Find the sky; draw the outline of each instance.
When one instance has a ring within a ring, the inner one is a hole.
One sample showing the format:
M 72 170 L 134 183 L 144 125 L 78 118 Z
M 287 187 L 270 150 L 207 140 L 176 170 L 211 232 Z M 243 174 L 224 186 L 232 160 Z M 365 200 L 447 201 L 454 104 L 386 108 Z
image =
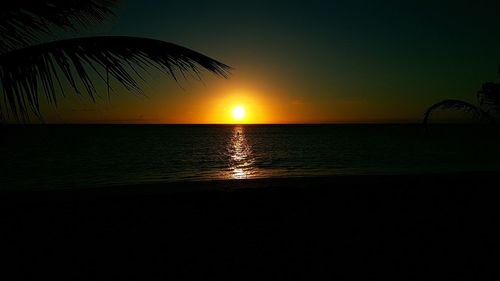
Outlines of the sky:
M 475 103 L 476 93 L 483 82 L 500 80 L 498 69 L 500 62 L 500 3 L 496 1 L 376 1 L 369 0 L 347 1 L 271 1 L 178 1 L 124 0 L 115 11 L 115 16 L 103 24 L 77 34 L 82 36 L 103 35 L 122 35 L 154 38 L 182 45 L 207 55 L 233 67 L 232 75 L 226 80 L 205 72 L 202 82 L 191 80 L 177 84 L 167 76 L 154 72 L 143 86 L 145 96 L 138 96 L 119 89 L 112 93 L 109 101 L 105 93 L 95 104 L 86 99 L 68 97 L 56 108 L 44 108 L 45 122 L 57 123 L 329 123 L 420 122 L 425 109 L 437 101 L 449 98 L 461 99 Z M 246 115 L 243 120 L 236 120 L 230 114 L 235 105 L 245 107 Z

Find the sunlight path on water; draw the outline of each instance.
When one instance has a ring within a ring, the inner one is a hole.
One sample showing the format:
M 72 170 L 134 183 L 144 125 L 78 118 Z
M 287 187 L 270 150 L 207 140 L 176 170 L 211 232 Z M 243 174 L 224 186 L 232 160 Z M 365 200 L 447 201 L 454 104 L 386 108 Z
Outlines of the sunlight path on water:
M 255 173 L 253 165 L 255 161 L 252 154 L 252 150 L 246 139 L 244 126 L 235 126 L 232 134 L 231 139 L 227 146 L 227 150 L 229 157 L 229 165 L 231 172 L 231 177 L 235 179 L 245 179 L 250 177 Z

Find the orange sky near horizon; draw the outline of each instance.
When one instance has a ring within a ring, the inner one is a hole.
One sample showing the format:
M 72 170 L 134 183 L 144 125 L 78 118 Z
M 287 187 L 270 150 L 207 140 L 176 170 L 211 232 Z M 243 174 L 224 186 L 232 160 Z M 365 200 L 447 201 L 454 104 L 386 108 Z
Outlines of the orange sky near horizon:
M 180 93 L 176 98 L 170 95 L 160 98 L 161 93 L 156 93 L 147 97 L 130 96 L 125 98 L 121 97 L 119 101 L 114 102 L 112 97 L 111 102 L 101 101 L 95 104 L 87 101 L 70 101 L 68 105 L 59 106 L 55 112 L 48 111 L 46 121 L 58 123 L 72 122 L 81 123 L 149 123 L 172 124 L 255 124 L 304 122 L 303 117 L 307 110 L 302 102 L 297 100 L 291 100 L 281 97 L 266 96 L 258 90 L 250 88 L 240 87 L 225 89 L 205 89 L 205 94 L 189 92 Z M 233 117 L 232 110 L 238 106 L 244 107 L 245 115 L 241 121 Z M 136 102 L 127 102 L 132 99 Z M 136 106 L 128 106 L 132 103 Z
M 181 81 L 180 86 L 167 77 L 160 75 L 144 86 L 144 96 L 131 94 L 122 89 L 115 89 L 108 100 L 107 94 L 102 94 L 94 104 L 90 99 L 67 94 L 56 108 L 49 106 L 43 107 L 45 123 L 112 123 L 151 124 L 271 124 L 302 123 L 363 123 L 386 122 L 397 116 L 402 120 L 420 115 L 418 109 L 413 112 L 403 111 L 394 106 L 392 112 L 384 109 L 392 105 L 385 100 L 375 103 L 356 97 L 334 95 L 319 97 L 315 95 L 303 95 L 308 90 L 296 87 L 286 79 L 269 80 L 256 78 L 248 73 L 242 75 L 236 72 L 228 79 L 220 79 L 207 74 L 202 81 Z M 244 120 L 237 120 L 231 114 L 235 106 L 243 106 L 246 113 Z M 366 116 L 376 116 L 380 119 L 371 120 Z

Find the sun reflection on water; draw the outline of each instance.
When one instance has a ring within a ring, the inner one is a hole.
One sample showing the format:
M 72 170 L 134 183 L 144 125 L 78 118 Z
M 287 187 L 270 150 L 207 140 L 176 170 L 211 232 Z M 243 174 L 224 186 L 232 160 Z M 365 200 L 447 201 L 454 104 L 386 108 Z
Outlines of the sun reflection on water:
M 229 158 L 229 165 L 230 177 L 234 179 L 244 179 L 248 178 L 252 176 L 254 172 L 254 166 L 253 168 L 254 160 L 252 154 L 251 146 L 248 143 L 245 135 L 245 131 L 243 126 L 235 126 L 232 134 L 230 142 L 228 142 L 227 150 Z

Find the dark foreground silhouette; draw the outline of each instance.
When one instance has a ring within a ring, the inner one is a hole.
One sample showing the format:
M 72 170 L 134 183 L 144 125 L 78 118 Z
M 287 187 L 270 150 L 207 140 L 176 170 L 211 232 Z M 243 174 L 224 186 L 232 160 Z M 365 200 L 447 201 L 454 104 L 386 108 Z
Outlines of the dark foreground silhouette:
M 234 181 L 123 187 L 93 190 L 16 193 L 5 193 L 1 195 L 2 255 L 8 260 L 2 264 L 19 279 L 81 280 L 152 279 L 173 280 L 226 278 L 237 280 L 253 277 L 257 280 L 299 278 L 303 280 L 317 280 L 321 277 L 334 277 L 338 280 L 446 280 L 454 279 L 485 280 L 498 273 L 495 249 L 500 242 L 496 228 L 500 218 L 497 184 L 498 175 L 494 173 L 479 174 L 345 177 Z
M 466 101 L 451 99 L 444 100 L 437 103 L 428 108 L 424 114 L 423 122 L 426 127 L 428 125 L 431 114 L 436 111 L 445 109 L 458 110 L 468 113 L 475 119 L 485 122 L 496 124 L 500 115 L 500 84 L 491 82 L 487 82 L 482 85 L 482 89 L 478 91 L 476 96 L 478 101 L 478 106 L 474 105 Z

